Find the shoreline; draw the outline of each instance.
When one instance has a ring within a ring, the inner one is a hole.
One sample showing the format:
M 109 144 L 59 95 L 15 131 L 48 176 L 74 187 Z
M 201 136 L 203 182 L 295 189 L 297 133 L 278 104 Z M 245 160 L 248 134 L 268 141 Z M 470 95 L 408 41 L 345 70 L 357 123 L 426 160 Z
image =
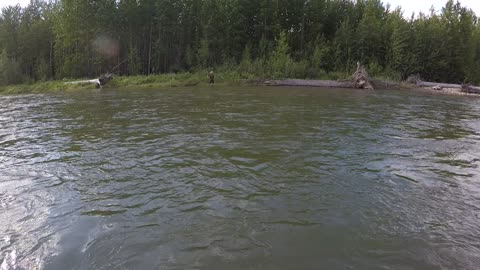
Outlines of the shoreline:
M 114 78 L 104 89 L 126 89 L 134 87 L 163 89 L 168 88 L 205 86 L 209 85 L 207 78 L 206 73 L 200 72 L 196 73 L 165 74 L 145 76 L 119 76 Z M 276 87 L 303 87 L 308 88 L 331 89 L 342 88 L 336 87 L 327 87 L 321 85 L 333 82 L 344 83 L 348 80 L 337 80 L 287 79 L 267 79 L 241 78 L 239 74 L 235 72 L 218 73 L 216 85 L 225 86 L 253 86 Z M 89 84 L 85 85 L 68 83 L 73 80 L 64 79 L 60 81 L 55 81 L 39 82 L 28 84 L 0 86 L 0 95 L 30 94 L 53 93 L 72 93 L 89 90 L 100 90 Z M 424 87 L 402 82 L 373 79 L 372 81 L 379 86 L 378 89 L 387 90 L 401 90 L 422 92 L 434 95 L 461 96 L 467 96 L 480 97 L 480 94 L 463 92 L 457 88 L 443 88 L 440 90 L 436 90 L 431 87 Z M 356 89 L 360 91 L 376 91 L 365 89 Z
M 456 96 L 467 96 L 480 97 L 480 94 L 476 93 L 472 93 L 464 92 L 458 88 L 450 88 L 434 89 L 434 87 L 419 86 L 417 85 L 404 82 L 386 81 L 375 79 L 373 79 L 374 84 L 378 86 L 377 90 L 400 90 L 413 91 L 431 94 L 433 95 Z M 281 86 L 286 87 L 298 87 L 315 88 L 334 89 L 338 88 L 341 89 L 345 87 L 339 87 L 319 86 L 315 85 L 315 82 L 327 83 L 328 84 L 333 81 L 327 80 L 310 80 L 288 79 L 284 80 L 261 80 L 256 82 L 256 85 L 260 85 L 270 87 L 277 87 Z M 361 89 L 350 87 L 349 86 L 351 83 L 347 81 L 335 81 L 345 85 L 349 89 L 355 89 L 361 91 L 375 91 L 375 89 Z
M 428 93 L 435 95 L 440 95 L 459 96 L 469 96 L 480 97 L 480 94 L 463 92 L 459 89 L 453 88 L 446 88 L 439 90 L 435 90 L 431 88 L 425 87 L 421 87 L 416 90 Z

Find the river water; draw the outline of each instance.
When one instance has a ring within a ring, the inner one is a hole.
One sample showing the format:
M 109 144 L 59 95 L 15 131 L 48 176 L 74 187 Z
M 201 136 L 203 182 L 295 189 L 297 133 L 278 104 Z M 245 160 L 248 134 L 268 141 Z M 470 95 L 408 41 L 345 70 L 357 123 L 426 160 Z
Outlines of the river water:
M 179 88 L 168 90 L 95 90 L 72 94 L 0 96 L 0 269 L 392 269 L 479 269 L 480 258 L 480 98 L 435 96 L 412 92 L 332 90 L 290 88 L 216 87 L 209 88 Z

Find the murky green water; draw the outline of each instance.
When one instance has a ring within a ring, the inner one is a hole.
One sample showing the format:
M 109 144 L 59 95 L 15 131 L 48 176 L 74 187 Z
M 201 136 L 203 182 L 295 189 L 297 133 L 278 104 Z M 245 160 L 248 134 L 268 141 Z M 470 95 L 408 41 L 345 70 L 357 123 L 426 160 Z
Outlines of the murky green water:
M 387 91 L 365 92 L 360 91 L 283 88 L 217 88 L 121 91 L 109 90 L 72 94 L 7 96 L 0 97 L 0 269 L 384 269 L 478 269 L 480 260 L 480 99 L 461 97 L 446 97 Z

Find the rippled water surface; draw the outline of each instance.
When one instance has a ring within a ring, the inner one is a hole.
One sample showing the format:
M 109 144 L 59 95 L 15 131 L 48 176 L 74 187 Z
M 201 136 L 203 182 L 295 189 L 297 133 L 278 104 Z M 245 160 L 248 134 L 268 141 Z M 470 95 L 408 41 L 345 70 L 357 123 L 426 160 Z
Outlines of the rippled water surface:
M 89 91 L 74 94 L 0 96 L 0 269 L 391 269 L 479 269 L 480 258 L 480 99 L 461 97 L 446 97 L 388 91 L 364 92 L 360 91 L 281 88 L 217 88 L 161 90 L 117 90 Z

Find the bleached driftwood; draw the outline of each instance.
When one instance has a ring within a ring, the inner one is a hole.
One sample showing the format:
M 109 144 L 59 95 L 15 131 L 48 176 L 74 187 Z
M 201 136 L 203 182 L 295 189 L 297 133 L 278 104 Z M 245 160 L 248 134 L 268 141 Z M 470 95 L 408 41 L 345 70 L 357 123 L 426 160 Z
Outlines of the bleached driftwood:
M 336 88 L 356 88 L 354 82 L 348 80 L 348 81 L 321 80 L 314 80 L 292 79 L 284 79 L 282 80 L 267 80 L 260 82 L 260 84 L 270 86 L 298 86 L 313 87 Z
M 93 84 L 97 87 L 95 88 L 101 88 L 111 80 L 113 79 L 113 74 L 109 73 L 102 75 L 100 78 L 88 80 L 75 81 L 71 82 L 66 82 L 66 84 Z
M 416 85 L 420 87 L 430 87 L 434 90 L 453 89 L 459 89 L 463 92 L 468 93 L 473 93 L 480 94 L 480 87 L 466 84 L 450 84 L 446 83 L 426 82 L 420 80 L 416 82 Z

